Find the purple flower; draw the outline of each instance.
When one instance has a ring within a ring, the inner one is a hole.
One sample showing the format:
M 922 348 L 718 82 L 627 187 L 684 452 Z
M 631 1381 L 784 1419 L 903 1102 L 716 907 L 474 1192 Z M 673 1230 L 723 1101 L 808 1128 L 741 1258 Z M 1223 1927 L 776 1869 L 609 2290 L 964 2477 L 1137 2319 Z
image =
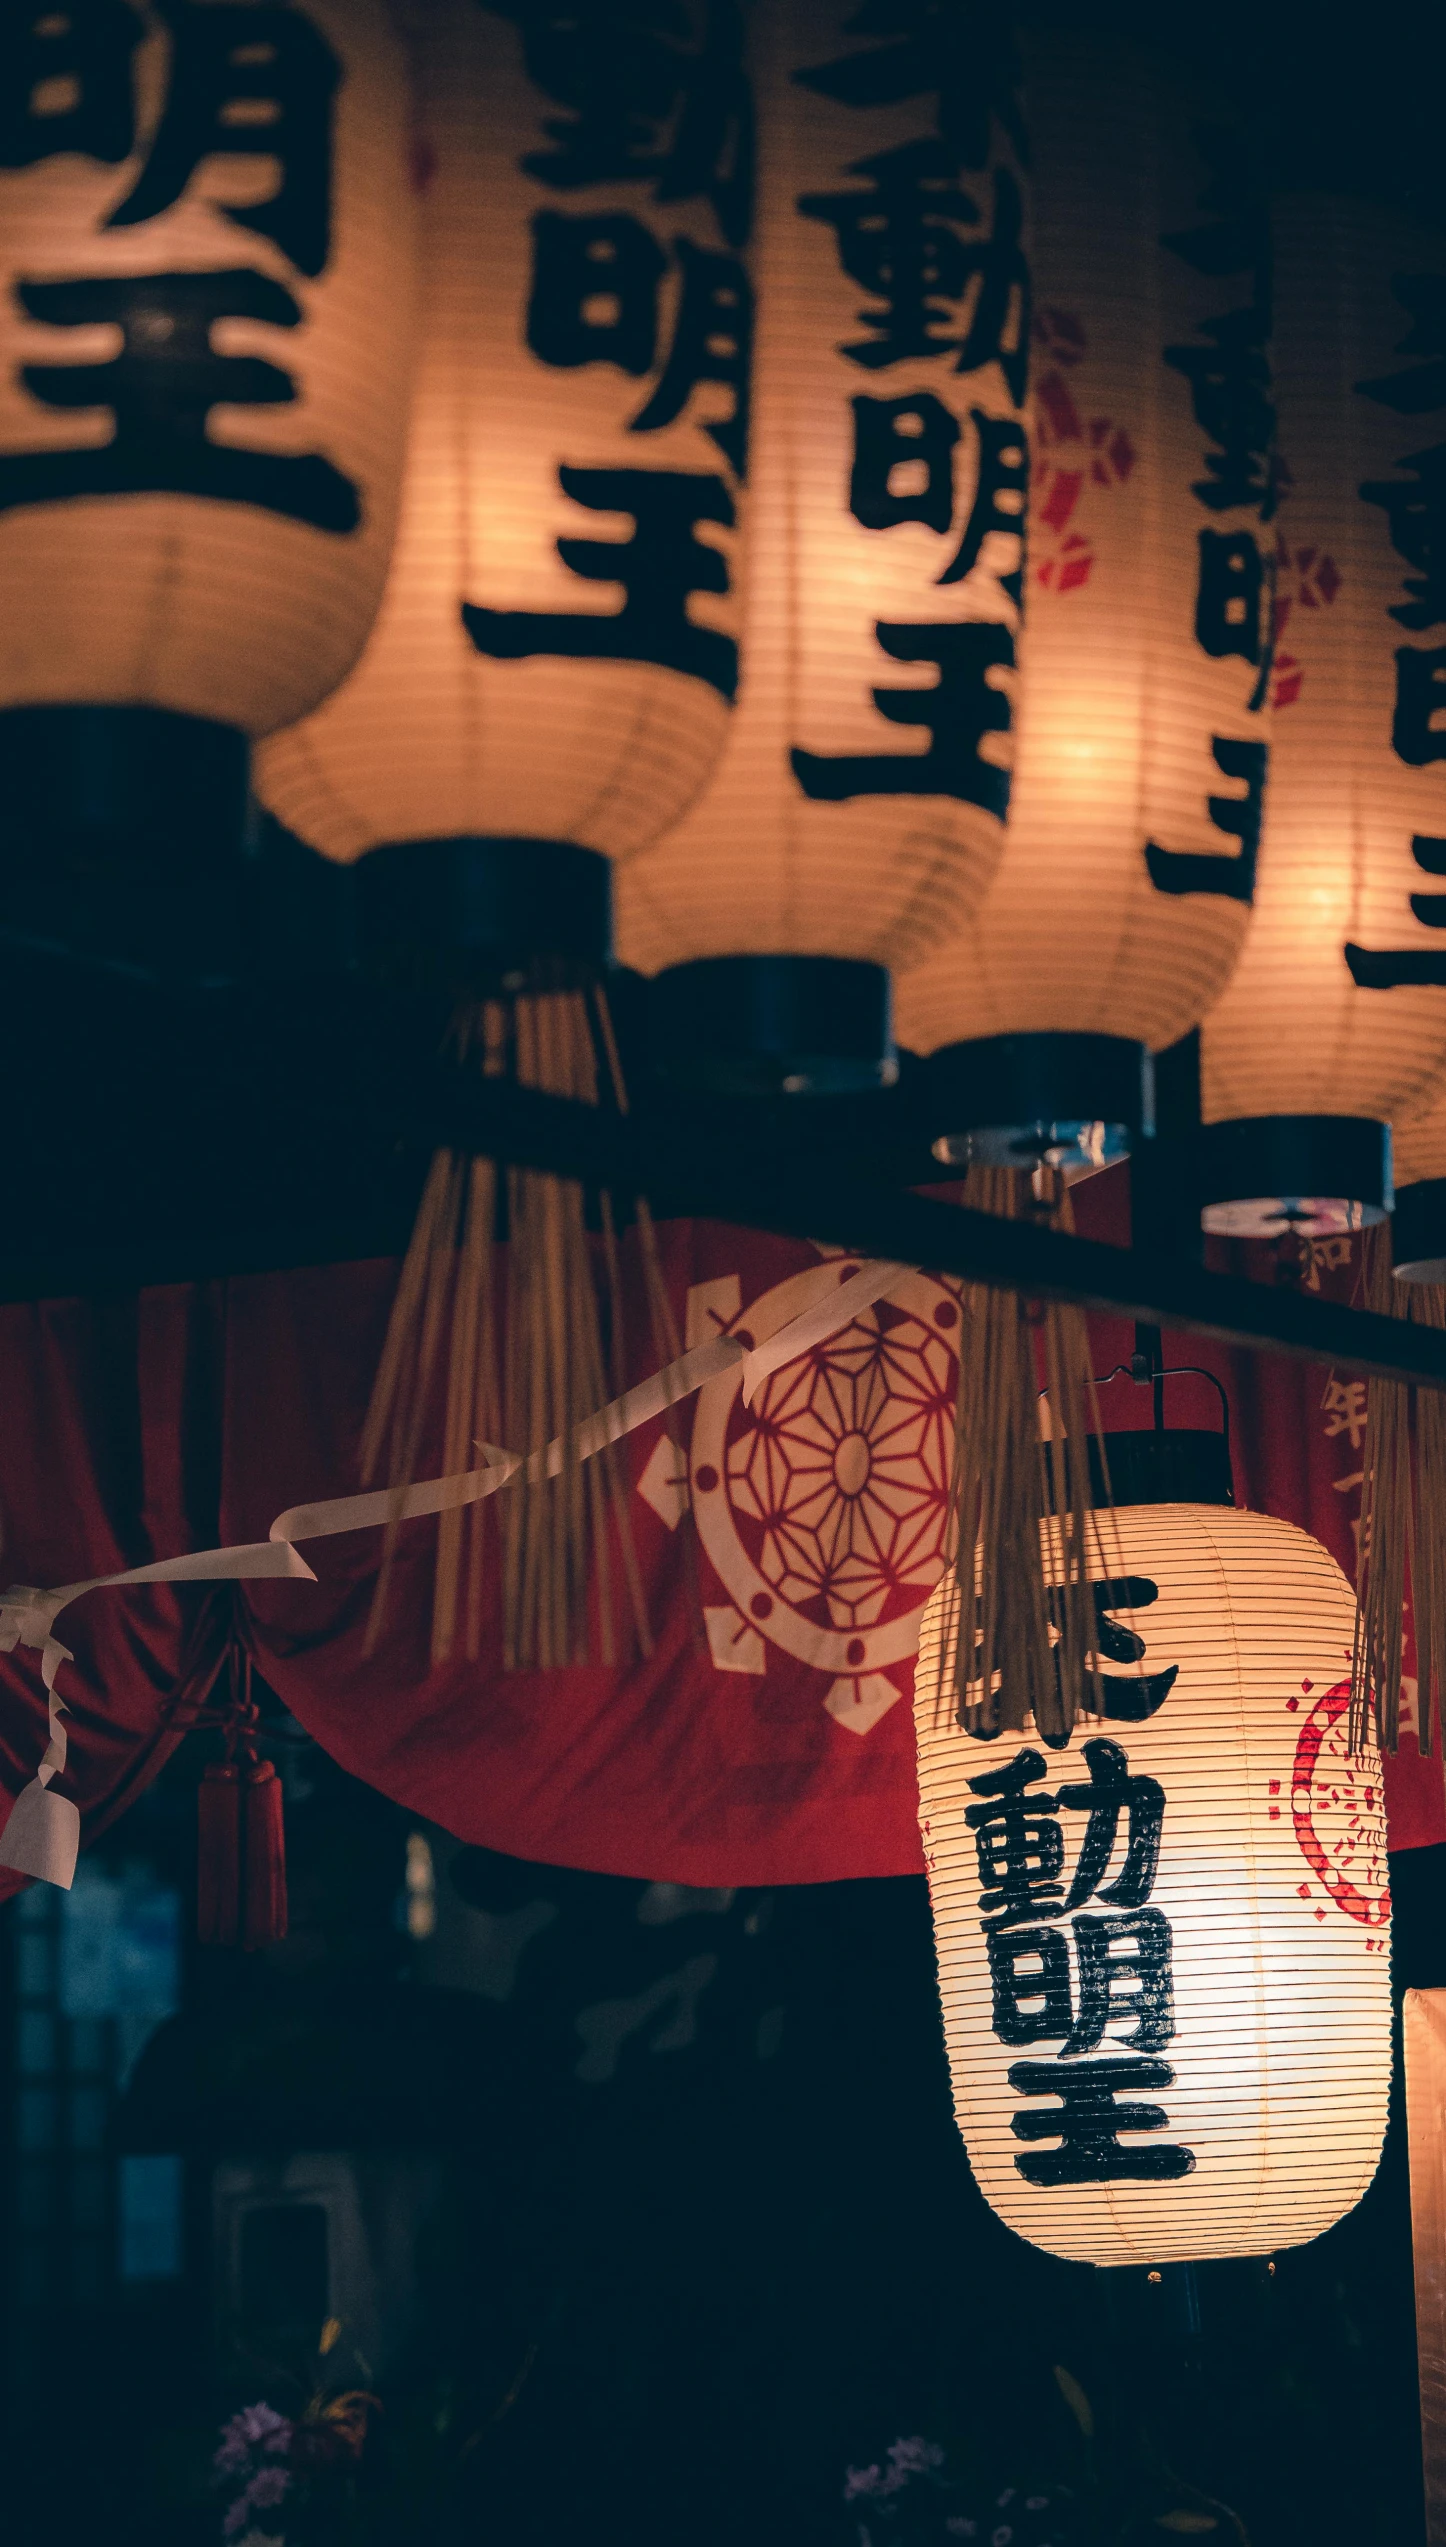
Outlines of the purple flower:
M 887 2452 L 893 2473 L 901 2483 L 911 2474 L 927 2472 L 944 2464 L 945 2454 L 943 2448 L 917 2436 L 898 2438 Z
M 289 2491 L 292 2479 L 288 2470 L 275 2466 L 258 2470 L 227 2510 L 223 2519 L 223 2537 L 233 2539 L 248 2529 L 252 2512 L 274 2507 L 281 2502 Z
M 859 2469 L 851 2467 L 847 2468 L 843 2499 L 847 2503 L 861 2496 L 879 2495 L 896 2489 L 882 2475 L 879 2465 L 875 2463 L 867 2468 Z
M 262 2400 L 235 2413 L 222 2428 L 220 2441 L 213 2458 L 213 2469 L 219 2478 L 244 2474 L 257 2451 L 269 2456 L 284 2455 L 291 2445 L 292 2424 Z

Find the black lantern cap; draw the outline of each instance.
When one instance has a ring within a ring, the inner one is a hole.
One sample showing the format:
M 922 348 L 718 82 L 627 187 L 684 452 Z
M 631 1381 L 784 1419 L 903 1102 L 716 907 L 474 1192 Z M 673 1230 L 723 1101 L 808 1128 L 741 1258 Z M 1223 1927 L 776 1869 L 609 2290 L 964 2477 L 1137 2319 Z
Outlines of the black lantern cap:
M 652 981 L 650 1037 L 654 1070 L 661 1081 L 730 1095 L 843 1096 L 892 1086 L 899 1073 L 891 1036 L 891 987 L 887 968 L 866 961 L 798 955 L 740 955 L 697 959 L 665 969 Z
M 1229 1400 L 1220 1377 L 1200 1366 L 1163 1366 L 1160 1328 L 1144 1321 L 1136 1325 L 1134 1355 L 1094 1381 L 1096 1389 L 1122 1378 L 1152 1389 L 1152 1427 L 1109 1432 L 1086 1440 L 1092 1497 L 1097 1505 L 1130 1506 L 1181 1503 L 1233 1506 L 1235 1501 L 1230 1442 Z M 1222 1412 L 1220 1431 L 1165 1428 L 1165 1382 L 1184 1375 L 1203 1379 L 1214 1389 Z M 1109 1495 L 1104 1494 L 1107 1467 Z
M 930 1123 L 934 1156 L 947 1165 L 1102 1167 L 1128 1155 L 1139 1138 L 1153 1130 L 1152 1070 L 1146 1046 L 1130 1039 L 1095 1033 L 1040 1032 L 1008 1034 L 957 1042 L 934 1053 L 920 1068 L 920 1099 Z
M 600 977 L 612 954 L 611 867 L 607 857 L 571 843 L 538 838 L 457 836 L 381 846 L 358 860 L 355 870 L 359 954 L 365 968 L 384 981 L 474 996 L 578 988 Z
M 1402 1283 L 1446 1284 L 1446 1178 L 1420 1180 L 1396 1191 L 1393 1225 L 1394 1274 Z
M 1278 1115 L 1227 1120 L 1202 1127 L 1198 1151 L 1202 1227 L 1210 1234 L 1240 1237 L 1278 1237 L 1292 1230 L 1303 1236 L 1325 1236 L 1374 1226 L 1393 1208 L 1389 1125 L 1354 1116 Z
M 249 856 L 249 743 L 243 732 L 227 724 L 146 705 L 42 704 L 0 710 L 0 933 L 13 942 L 144 979 L 226 977 L 236 968 L 236 902 Z

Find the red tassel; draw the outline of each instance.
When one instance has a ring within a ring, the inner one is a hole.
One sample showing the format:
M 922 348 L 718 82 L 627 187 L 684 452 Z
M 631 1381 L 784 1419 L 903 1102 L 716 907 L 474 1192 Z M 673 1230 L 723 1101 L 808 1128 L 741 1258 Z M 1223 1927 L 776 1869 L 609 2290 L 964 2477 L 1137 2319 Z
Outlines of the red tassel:
M 197 1934 L 202 1943 L 234 1946 L 239 1935 L 241 1774 L 234 1761 L 207 1765 L 198 1792 Z
M 244 1773 L 245 1869 L 244 1908 L 242 1943 L 249 1949 L 281 1942 L 287 1934 L 288 1915 L 282 1787 L 272 1762 L 251 1760 Z

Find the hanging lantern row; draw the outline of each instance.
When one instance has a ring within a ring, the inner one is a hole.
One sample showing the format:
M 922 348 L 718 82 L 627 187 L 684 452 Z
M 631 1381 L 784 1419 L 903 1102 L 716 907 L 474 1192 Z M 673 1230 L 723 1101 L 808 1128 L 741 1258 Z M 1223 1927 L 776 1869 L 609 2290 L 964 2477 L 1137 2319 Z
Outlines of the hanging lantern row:
M 595 981 L 618 950 L 651 977 L 658 1066 L 679 1081 L 803 1096 L 891 1083 L 896 1023 L 929 1139 L 948 1162 L 1100 1164 L 1149 1125 L 1149 1058 L 1203 1017 L 1208 1224 L 1235 1230 L 1367 1221 L 1391 1200 L 1385 1125 L 1425 1111 L 1446 1070 L 1436 938 L 1438 607 L 1430 534 L 1446 255 L 1430 236 L 1354 202 L 1265 204 L 1239 124 L 1204 83 L 1102 36 L 1015 41 L 946 6 L 911 34 L 851 0 L 698 1 L 618 47 L 603 19 L 456 0 L 175 9 L 141 1 L 77 13 L 20 10 L 0 41 L 0 571 L 14 603 L 0 638 L 0 748 L 9 903 L 23 913 L 37 851 L 124 837 L 125 855 L 237 854 L 249 739 L 262 798 L 301 839 L 356 875 L 361 941 L 376 966 L 465 991 Z

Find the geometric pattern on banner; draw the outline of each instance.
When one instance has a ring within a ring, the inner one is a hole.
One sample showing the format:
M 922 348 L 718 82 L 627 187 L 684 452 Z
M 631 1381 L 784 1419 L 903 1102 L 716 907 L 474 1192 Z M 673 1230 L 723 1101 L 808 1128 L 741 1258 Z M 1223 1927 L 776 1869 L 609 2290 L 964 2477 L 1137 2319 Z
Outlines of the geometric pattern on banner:
M 943 1282 L 916 1272 L 837 1332 L 772 1373 L 745 1407 L 742 1365 L 709 1382 L 678 1418 L 687 1431 L 687 1488 L 702 1547 L 732 1607 L 707 1609 L 710 1651 L 723 1670 L 766 1673 L 769 1648 L 830 1676 L 821 1704 L 843 1729 L 865 1735 L 908 1689 L 923 1608 L 943 1570 L 957 1382 L 958 1299 Z M 736 1281 L 699 1284 L 689 1300 L 689 1339 L 730 1332 L 755 1348 L 858 1270 L 857 1259 L 832 1259 L 803 1269 L 742 1308 Z M 683 1502 L 671 1447 L 659 1446 L 640 1481 L 640 1493 L 669 1524 Z

